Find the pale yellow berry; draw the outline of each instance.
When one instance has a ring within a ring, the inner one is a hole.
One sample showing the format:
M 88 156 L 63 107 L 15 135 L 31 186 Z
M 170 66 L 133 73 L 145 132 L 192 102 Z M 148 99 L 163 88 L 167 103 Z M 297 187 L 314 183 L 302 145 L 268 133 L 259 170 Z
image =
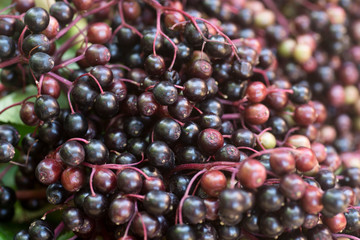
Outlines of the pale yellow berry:
M 294 49 L 296 45 L 296 41 L 292 39 L 287 39 L 283 41 L 279 44 L 278 51 L 279 55 L 284 58 L 288 58 L 292 56 Z
M 306 62 L 311 58 L 312 54 L 311 46 L 310 46 L 306 44 L 297 44 L 294 49 L 293 56 L 296 62 L 302 64 Z

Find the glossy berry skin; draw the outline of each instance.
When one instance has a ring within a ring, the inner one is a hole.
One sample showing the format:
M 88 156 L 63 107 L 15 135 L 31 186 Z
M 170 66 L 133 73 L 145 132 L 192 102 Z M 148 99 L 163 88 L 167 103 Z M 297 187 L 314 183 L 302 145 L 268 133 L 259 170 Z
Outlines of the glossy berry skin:
M 111 29 L 106 23 L 98 22 L 96 23 L 94 23 L 89 26 L 87 34 L 89 41 L 90 42 L 96 44 L 104 44 L 108 42 L 110 40 L 111 36 Z
M 280 219 L 283 224 L 286 228 L 295 229 L 301 227 L 304 222 L 305 218 L 305 214 L 301 207 L 297 204 L 293 202 L 291 202 L 286 205 L 280 210 Z
M 33 222 L 32 222 L 29 227 L 28 232 L 30 236 L 30 239 L 39 240 L 50 240 L 54 238 L 54 234 L 52 229 L 50 227 L 45 221 L 41 220 L 37 220 Z
M 63 171 L 61 177 L 61 183 L 66 190 L 70 192 L 75 192 L 79 191 L 84 185 L 85 183 L 85 173 L 83 169 L 79 167 L 69 167 Z
M 323 194 L 319 188 L 309 185 L 308 185 L 302 198 L 301 201 L 302 206 L 305 211 L 310 214 L 316 214 L 320 212 L 323 208 L 322 200 L 322 196 Z
M 154 132 L 156 139 L 160 139 L 166 142 L 171 143 L 175 142 L 176 141 L 180 138 L 181 132 L 181 127 L 177 122 L 172 119 L 168 118 L 164 118 L 157 123 L 156 124 L 154 128 Z
M 301 126 L 307 126 L 315 122 L 317 117 L 317 115 L 314 108 L 310 105 L 308 104 L 304 104 L 299 106 L 295 109 L 294 116 L 295 121 Z
M 196 102 L 204 100 L 206 96 L 208 91 L 206 83 L 204 80 L 197 78 L 193 78 L 191 79 L 190 79 L 184 83 L 184 87 L 183 94 L 188 100 Z
M 46 192 L 47 201 L 52 204 L 54 205 L 58 205 L 59 204 L 64 203 L 68 196 L 67 192 L 64 188 L 60 183 L 55 183 L 51 184 L 47 187 Z
M 216 151 L 222 147 L 224 143 L 224 139 L 221 133 L 218 131 L 214 129 L 209 128 L 200 132 L 197 143 L 198 143 L 199 148 L 204 154 L 208 155 L 212 155 L 216 153 Z
M 141 237 L 145 236 L 144 235 L 144 229 L 146 232 L 148 237 L 150 238 L 154 238 L 157 234 L 160 229 L 160 224 L 156 217 L 154 217 L 150 215 L 146 212 L 142 211 L 135 215 L 135 217 L 131 225 L 131 230 Z
M 255 136 L 250 130 L 246 129 L 238 129 L 232 133 L 231 138 L 232 143 L 237 147 L 245 146 L 246 147 L 251 147 L 251 148 L 255 146 L 256 140 Z
M 267 176 L 265 167 L 258 161 L 253 159 L 249 159 L 249 160 L 244 161 L 240 167 L 239 170 L 236 175 L 237 178 L 244 187 L 252 189 L 262 186 L 265 181 Z
M 0 57 L 5 59 L 10 57 L 14 54 L 15 50 L 15 45 L 13 40 L 9 37 L 1 35 L 0 38 Z
M 59 152 L 60 154 L 60 158 L 63 162 L 69 166 L 77 166 L 81 164 L 85 159 L 85 152 L 84 148 L 81 144 L 76 141 L 68 141 L 62 145 Z
M 211 170 L 203 174 L 201 179 L 201 183 L 200 183 L 202 188 L 209 196 L 216 197 L 220 194 L 220 192 L 226 188 L 226 180 L 227 180 L 225 176 L 221 171 L 215 170 Z
M 173 84 L 168 81 L 162 81 L 158 83 L 157 83 L 153 89 L 153 93 L 154 97 L 159 104 L 164 105 L 169 105 L 174 104 L 178 97 L 178 93 L 177 90 L 174 86 Z
M 156 167 L 165 168 L 163 169 L 168 169 L 173 167 L 175 163 L 175 155 L 173 151 L 171 149 L 165 142 L 159 141 L 155 141 L 150 144 L 149 145 L 146 150 L 146 156 L 148 159 L 150 164 Z
M 258 103 L 264 101 L 267 95 L 267 90 L 265 84 L 261 83 L 263 82 L 256 81 L 254 82 L 253 82 L 248 86 L 246 90 L 247 97 L 251 103 Z
M 135 207 L 134 202 L 127 198 L 115 198 L 110 204 L 108 212 L 109 217 L 111 221 L 117 225 L 123 224 L 129 221 L 133 215 L 135 210 Z
M 18 232 L 17 232 L 15 236 L 14 235 L 14 240 L 30 240 L 30 236 L 27 230 L 22 230 Z
M 84 218 L 83 213 L 79 208 L 73 207 L 69 207 L 63 211 L 62 217 L 63 223 L 64 221 L 65 226 L 73 231 L 78 231 L 83 223 L 84 223 Z
M 116 186 L 116 176 L 114 172 L 112 170 L 108 169 L 99 169 L 95 171 L 95 172 L 93 180 L 94 188 L 99 192 L 104 194 L 111 193 L 115 190 Z
M 65 25 L 71 22 L 73 18 L 74 14 L 73 10 L 70 5 L 64 2 L 57 2 L 53 4 L 52 4 L 50 8 L 50 15 L 56 18 L 56 19 L 61 25 Z
M 35 112 L 39 119 L 43 120 L 44 121 L 54 118 L 58 116 L 60 112 L 60 108 L 59 104 L 56 100 L 56 99 L 48 95 L 42 95 L 36 99 L 34 109 L 35 107 Z
M 41 32 L 41 31 L 45 30 L 49 23 L 50 19 L 48 12 L 44 9 L 39 7 L 33 7 L 27 11 L 24 18 L 24 22 L 32 32 L 37 33 Z
M 337 189 L 333 188 L 326 191 L 324 193 L 322 197 L 322 203 L 324 207 L 323 211 L 324 215 L 328 217 L 332 217 L 339 213 L 340 213 L 344 212 L 347 207 L 349 203 L 349 200 L 343 192 L 339 189 Z
M 304 194 L 306 190 L 306 184 L 302 178 L 298 175 L 293 173 L 294 174 L 289 174 L 284 176 L 281 180 L 280 185 L 280 189 L 281 191 L 284 195 L 292 200 L 299 200 Z
M 199 60 L 194 61 L 194 63 L 189 66 L 189 75 L 194 78 L 199 78 L 205 80 L 212 76 L 213 69 L 211 63 L 207 61 L 202 59 L 197 59 Z
M 295 170 L 295 159 L 292 153 L 291 153 L 287 151 L 276 151 L 270 155 L 270 164 L 271 168 L 274 172 L 275 173 L 279 175 L 283 175 L 291 172 Z
M 156 216 L 162 215 L 166 213 L 169 209 L 171 205 L 171 199 L 169 194 L 163 191 L 156 190 L 152 190 L 146 194 L 144 199 L 143 202 L 145 210 L 149 213 Z
M 119 130 L 114 130 L 106 133 L 104 139 L 105 137 L 104 141 L 109 150 L 117 150 L 115 151 L 121 152 L 125 151 L 127 144 L 127 138 L 126 134 L 123 131 Z
M 194 24 L 189 22 L 189 23 L 186 24 L 184 32 L 184 35 L 187 41 L 188 42 L 195 47 L 200 47 L 203 42 L 203 38 L 201 34 L 198 31 Z M 208 29 L 205 23 L 198 21 L 197 24 L 201 31 L 204 36 L 207 37 L 208 35 Z
M 16 197 L 15 192 L 12 188 L 4 186 L 0 186 L 0 206 L 3 207 L 12 207 L 14 204 L 16 200 Z
M 117 185 L 119 190 L 125 193 L 137 194 L 141 191 L 143 184 L 143 180 L 140 174 L 136 171 L 132 169 L 123 169 L 117 176 Z
M 109 156 L 109 152 L 107 148 L 104 143 L 99 140 L 93 139 L 89 142 L 89 143 L 84 146 L 85 154 L 85 160 L 90 163 L 93 164 L 99 165 L 103 164 L 108 161 Z
M 283 196 L 278 188 L 273 186 L 266 186 L 259 191 L 258 195 L 256 199 L 257 199 L 258 206 L 262 209 L 267 212 L 274 212 L 280 209 L 284 204 L 284 196 Z
M 29 61 L 31 69 L 35 72 L 41 74 L 47 73 L 47 72 L 51 71 L 55 64 L 55 62 L 53 58 L 47 54 L 46 53 L 38 52 L 31 56 Z
M 337 233 L 342 231 L 345 229 L 346 225 L 347 224 L 345 215 L 342 213 L 340 213 L 332 217 L 328 218 L 324 216 L 322 219 L 323 223 L 329 228 L 332 233 Z
M 215 156 L 215 160 L 218 161 L 222 161 L 239 162 L 240 160 L 241 154 L 239 150 L 233 145 L 229 144 L 226 144 L 217 151 Z
M 196 196 L 190 196 L 185 199 L 182 209 L 182 214 L 186 222 L 188 222 L 191 224 L 196 224 L 201 223 L 205 220 L 206 208 L 206 207 L 202 199 Z
M 51 45 L 49 39 L 43 34 L 32 34 L 28 36 L 23 40 L 22 50 L 26 56 L 30 56 L 38 52 L 49 53 Z
M 349 208 L 347 212 L 344 213 L 346 220 L 346 230 L 350 232 L 352 232 L 356 231 L 360 229 L 360 213 L 358 209 L 353 209 Z
M 298 147 L 297 150 L 298 150 L 295 154 L 296 167 L 298 171 L 305 172 L 312 170 L 318 163 L 314 152 L 309 148 L 305 147 Z
M 224 37 L 220 35 L 210 36 L 210 41 L 209 43 L 205 45 L 205 50 L 210 57 L 218 59 L 223 59 L 227 57 L 231 54 L 231 46 L 230 46 L 226 44 L 221 44 L 223 43 L 221 42 L 226 43 L 226 41 Z M 211 42 L 211 41 L 215 41 L 213 42 Z
M 262 234 L 269 237 L 276 237 L 280 235 L 283 232 L 284 228 L 277 216 L 275 214 L 269 213 L 271 214 L 266 214 L 260 218 L 260 221 L 259 226 Z
M 62 172 L 62 164 L 53 159 L 43 159 L 37 166 L 35 171 L 35 175 L 38 180 L 43 184 L 48 185 L 54 183 L 59 180 Z
M 110 61 L 111 55 L 109 49 L 103 45 L 99 44 L 94 44 L 92 45 L 86 49 L 85 53 L 85 57 L 86 61 L 90 66 L 103 65 L 104 65 Z
M 188 99 L 182 96 L 178 96 L 177 100 L 172 104 L 168 106 L 168 110 L 171 116 L 181 121 L 189 117 L 191 113 L 193 108 L 191 104 Z
M 99 94 L 95 99 L 94 108 L 98 116 L 100 116 L 106 118 L 110 118 L 114 116 L 118 113 L 119 109 L 119 104 L 115 95 L 111 92 L 104 92 L 103 94 Z
M 94 218 L 98 218 L 102 216 L 106 212 L 107 208 L 107 198 L 103 195 L 97 192 L 95 196 L 92 196 L 91 194 L 85 197 L 83 205 L 84 212 L 89 216 Z
M 150 54 L 145 60 L 144 64 L 145 70 L 150 76 L 158 77 L 164 74 L 165 70 L 166 70 L 165 65 L 165 63 L 162 57 L 157 55 L 157 56 Z
M 249 123 L 249 124 L 260 125 L 266 123 L 269 118 L 270 114 L 269 110 L 265 105 L 259 103 L 251 105 L 245 108 L 245 121 Z
M 71 113 L 73 114 L 69 114 L 65 119 L 64 124 L 64 129 L 66 133 L 69 138 L 82 137 L 85 135 L 88 129 L 88 124 L 87 120 L 83 114 L 81 113 Z
M 241 190 L 239 189 L 224 189 L 220 194 L 218 198 L 219 198 L 219 207 L 218 214 L 220 218 L 221 221 L 227 225 L 233 226 L 240 222 L 242 218 L 242 214 L 245 210 L 245 199 L 243 194 Z
M 11 143 L 0 140 L 0 163 L 7 163 L 13 159 L 15 155 L 15 149 L 13 145 Z

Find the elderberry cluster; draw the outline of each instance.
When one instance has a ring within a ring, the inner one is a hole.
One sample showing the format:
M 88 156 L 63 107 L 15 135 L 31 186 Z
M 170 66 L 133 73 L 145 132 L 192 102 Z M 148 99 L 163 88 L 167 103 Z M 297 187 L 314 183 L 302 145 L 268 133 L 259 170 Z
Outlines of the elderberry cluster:
M 360 24 L 360 1 L 304 0 L 300 1 L 272 0 L 70 0 L 50 1 L 48 7 L 35 0 L 15 0 L 0 13 L 0 102 L 12 94 L 26 93 L 35 85 L 36 93 L 8 106 L 0 106 L 0 118 L 17 106 L 20 119 L 27 131 L 13 127 L 11 121 L 0 124 L 0 222 L 20 221 L 14 216 L 15 208 L 33 212 L 47 208 L 38 216 L 25 220 L 29 227 L 15 233 L 14 240 L 41 240 L 60 239 L 63 233 L 71 233 L 70 239 L 136 240 L 141 239 L 192 240 L 284 239 L 304 240 L 348 238 L 357 240 L 360 236 Z M 15 191 L 9 187 L 5 177 L 15 167 Z M 49 219 L 49 215 L 56 215 L 58 222 Z

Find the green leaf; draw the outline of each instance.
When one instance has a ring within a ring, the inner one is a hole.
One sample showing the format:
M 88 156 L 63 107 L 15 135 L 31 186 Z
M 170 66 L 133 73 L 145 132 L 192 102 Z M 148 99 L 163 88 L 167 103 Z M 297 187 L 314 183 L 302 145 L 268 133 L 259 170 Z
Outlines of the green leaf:
M 61 234 L 57 237 L 57 240 L 66 240 L 74 236 L 74 233 L 72 231 L 68 231 L 66 232 L 65 232 Z
M 0 111 L 5 108 L 15 103 L 19 102 L 32 95 L 36 95 L 37 94 L 37 90 L 36 86 L 32 85 L 30 85 L 25 88 L 25 91 L 21 90 L 18 90 L 2 98 L 0 98 Z M 21 120 L 19 114 L 20 109 L 21 105 L 10 108 L 0 115 L 0 122 L 7 123 L 11 123 L 20 125 L 24 125 L 24 124 Z M 28 101 L 34 101 L 35 98 L 33 98 Z
M 33 95 L 37 95 L 37 89 L 35 85 L 30 85 L 25 88 L 25 91 L 21 90 L 19 90 L 15 91 L 8 95 L 2 98 L 0 98 L 0 111 L 9 106 L 16 103 L 20 102 L 25 99 L 25 98 Z M 7 110 L 0 115 L 0 123 L 8 123 L 15 124 L 19 126 L 24 126 L 24 124 L 20 118 L 19 112 L 20 112 L 21 105 L 18 105 Z M 61 108 L 68 108 L 68 103 L 66 95 L 62 92 L 59 98 L 58 99 L 59 104 Z M 33 102 L 35 101 L 35 97 L 30 99 L 27 101 Z M 26 126 L 26 128 L 30 128 L 28 127 Z
M 13 236 L 19 231 L 28 227 L 27 224 L 22 224 L 4 223 L 0 223 L 0 240 L 6 240 L 13 239 Z

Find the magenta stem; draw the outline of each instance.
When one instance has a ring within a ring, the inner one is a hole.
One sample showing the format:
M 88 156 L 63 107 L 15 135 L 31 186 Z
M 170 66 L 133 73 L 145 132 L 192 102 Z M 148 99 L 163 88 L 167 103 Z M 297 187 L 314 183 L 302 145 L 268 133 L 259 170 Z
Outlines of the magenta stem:
M 236 148 L 241 150 L 241 149 L 245 150 L 249 150 L 255 152 L 255 153 L 259 153 L 260 152 L 252 148 L 244 146 L 240 146 L 242 147 L 238 147 Z
M 96 196 L 96 195 L 93 188 L 93 178 L 96 171 L 96 168 L 92 168 L 89 180 L 89 183 L 92 196 Z
M 137 213 L 140 218 L 141 221 L 144 234 L 144 238 L 142 239 L 147 240 L 147 233 L 146 226 L 144 222 L 141 214 L 139 213 Z
M 85 139 L 81 138 L 71 138 L 67 140 L 67 142 L 72 141 L 78 141 L 82 142 L 86 144 L 89 144 L 89 141 Z
M 194 175 L 190 181 L 184 194 L 179 204 L 178 210 L 179 216 L 179 223 L 182 224 L 183 224 L 182 213 L 182 207 L 185 200 L 188 196 L 190 189 L 197 177 L 201 175 L 202 174 L 207 171 L 207 169 L 203 169 Z
M 28 28 L 29 27 L 25 26 L 20 35 L 18 42 L 18 49 L 22 56 L 23 54 L 24 56 L 24 53 L 22 49 L 23 40 L 25 35 L 25 31 L 26 32 Z
M 56 239 L 63 230 L 64 228 L 64 224 L 63 222 L 59 222 L 61 223 L 55 228 L 54 233 L 54 238 Z
M 74 58 L 69 59 L 58 65 L 53 68 L 53 71 L 55 71 L 61 68 L 63 68 L 68 65 L 79 61 L 85 59 L 85 55 L 83 54 L 81 55 L 80 55 Z
M 38 94 L 40 97 L 41 94 L 42 86 L 44 78 L 44 75 L 41 75 L 39 80 L 38 87 Z
M 70 29 L 80 21 L 83 17 L 80 15 L 79 15 L 74 19 L 73 19 L 71 23 L 66 26 L 66 27 L 59 31 L 55 38 L 51 41 L 54 42 L 56 40 L 57 40 L 67 33 L 69 30 Z
M 140 199 L 142 200 L 146 197 L 141 195 L 135 194 L 126 194 L 125 197 L 130 197 Z
M 108 65 L 107 66 L 107 67 L 112 68 L 122 68 L 128 71 L 131 71 L 131 68 L 127 67 L 126 65 L 120 64 L 110 64 Z
M 141 85 L 139 83 L 133 80 L 124 78 L 120 78 L 119 80 L 124 82 L 128 82 L 135 85 L 139 87 Z
M 0 111 L 0 115 L 7 110 L 11 108 L 16 106 L 21 105 L 29 99 L 34 98 L 32 97 L 36 97 L 36 95 L 31 95 L 33 96 L 30 96 L 19 102 L 13 104 L 9 106 L 8 106 L 2 110 Z
M 287 140 L 292 133 L 300 129 L 299 127 L 294 127 L 289 130 L 288 131 L 285 136 L 283 141 L 281 142 L 280 143 L 281 146 L 284 145 Z
M 156 12 L 156 27 L 157 31 L 156 31 L 153 43 L 153 52 L 154 56 L 158 55 L 156 53 L 156 44 L 157 38 L 161 30 L 161 12 L 162 14 L 161 10 L 158 9 Z
M 75 113 L 75 112 L 72 105 L 71 100 L 71 99 L 70 95 L 73 88 L 74 87 L 70 87 L 70 89 L 68 89 L 67 96 L 67 98 L 69 105 L 71 113 L 71 114 Z
M 261 69 L 257 68 L 253 68 L 253 72 L 261 74 L 263 77 L 267 86 L 270 86 L 270 82 L 267 76 L 265 71 Z
M 229 114 L 223 114 L 221 118 L 223 120 L 230 120 L 234 119 L 236 120 L 241 118 L 241 114 L 239 113 L 233 113 Z
M 5 61 L 1 63 L 0 64 L 0 68 L 4 68 L 11 65 L 18 63 L 21 61 L 22 57 L 23 56 L 19 55 L 9 60 Z
M 10 18 L 21 19 L 21 15 L 0 15 L 0 19 L 6 18 Z
M 101 94 L 105 93 L 104 92 L 100 84 L 96 78 L 90 73 L 85 73 L 87 74 L 84 74 L 81 76 L 85 75 L 90 76 L 95 82 L 97 84 Z
M 17 4 L 15 3 L 12 4 L 0 10 L 0 14 L 1 13 L 15 6 Z M 2 16 L 1 14 L 0 16 Z
M 135 201 L 135 209 L 134 213 L 129 221 L 125 230 L 124 237 L 124 238 L 127 237 L 129 229 L 130 229 L 131 224 L 133 221 L 135 217 L 135 216 L 138 212 L 137 201 Z
M 73 83 L 70 81 L 52 72 L 48 72 L 47 74 L 49 75 L 60 82 L 64 84 L 68 87 L 72 86 Z
M 7 173 L 14 165 L 8 164 L 10 165 L 8 165 L 1 171 L 0 176 L 0 181 Z
M 360 240 L 360 238 L 350 235 L 344 234 L 334 234 L 332 235 L 336 238 L 338 238 L 342 237 L 351 239 L 356 240 Z

